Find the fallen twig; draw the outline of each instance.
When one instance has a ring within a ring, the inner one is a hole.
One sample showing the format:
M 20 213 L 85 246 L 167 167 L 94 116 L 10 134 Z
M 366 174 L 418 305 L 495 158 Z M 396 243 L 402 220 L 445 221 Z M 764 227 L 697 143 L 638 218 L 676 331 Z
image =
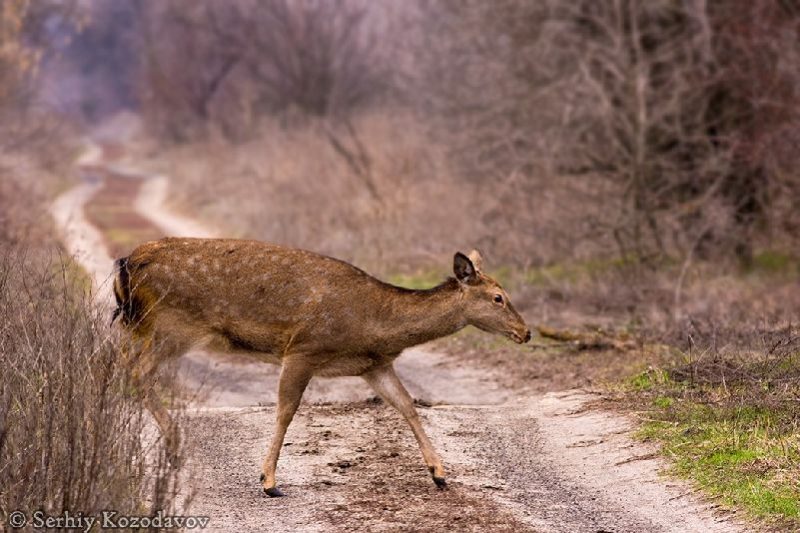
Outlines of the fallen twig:
M 608 349 L 627 350 L 632 349 L 636 347 L 636 343 L 629 339 L 623 339 L 601 332 L 586 333 L 567 330 L 561 330 L 542 325 L 537 325 L 536 328 L 540 336 L 546 338 L 570 344 L 573 347 L 578 350 Z

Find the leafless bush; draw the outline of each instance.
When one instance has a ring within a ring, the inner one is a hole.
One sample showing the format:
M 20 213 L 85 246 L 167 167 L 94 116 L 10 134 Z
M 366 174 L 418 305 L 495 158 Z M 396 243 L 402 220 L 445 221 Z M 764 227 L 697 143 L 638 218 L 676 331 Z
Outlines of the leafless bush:
M 709 2 L 707 9 L 713 32 L 711 41 L 720 78 L 712 90 L 711 109 L 714 113 L 710 131 L 715 142 L 727 149 L 730 156 L 731 170 L 725 178 L 721 193 L 731 207 L 737 231 L 729 241 L 746 264 L 752 260 L 753 242 L 767 238 L 774 245 L 784 247 L 795 239 L 785 229 L 794 222 L 793 210 L 785 208 L 785 198 L 796 203 L 800 198 L 797 183 L 785 176 L 786 168 L 797 166 L 796 136 L 800 126 L 800 97 L 796 90 L 800 77 L 800 47 L 797 42 L 800 31 L 800 7 L 794 2 L 751 2 L 735 1 L 723 3 Z
M 151 443 L 143 443 L 142 435 L 152 431 L 140 404 L 134 398 L 129 374 L 117 345 L 110 336 L 106 317 L 97 317 L 80 293 L 72 267 L 65 261 L 41 262 L 40 254 L 26 255 L 4 244 L 0 246 L 0 358 L 2 390 L 0 397 L 0 514 L 4 523 L 9 512 L 18 509 L 28 513 L 41 509 L 50 514 L 67 512 L 95 515 L 107 509 L 135 515 L 147 515 L 162 509 L 166 512 L 175 509 L 178 473 L 167 465 L 163 442 L 154 438 Z
M 797 392 L 800 384 L 800 362 L 796 356 L 800 347 L 800 336 L 796 328 L 791 325 L 772 322 L 768 324 L 739 324 L 735 333 L 717 323 L 703 324 L 693 321 L 689 326 L 686 338 L 687 343 L 685 360 L 672 369 L 671 374 L 677 379 L 687 381 L 694 385 L 713 385 L 735 387 L 746 385 L 760 387 L 765 390 L 776 388 L 784 392 Z
M 672 232 L 674 243 L 666 243 L 667 234 L 662 227 L 666 216 L 659 217 L 659 211 L 686 212 L 695 227 L 704 224 L 697 216 L 703 211 L 690 203 L 702 197 L 711 197 L 719 176 L 725 175 L 727 159 L 716 152 L 706 132 L 705 117 L 710 69 L 706 35 L 694 30 L 705 21 L 691 19 L 691 13 L 673 9 L 668 2 L 634 2 L 578 3 L 559 12 L 565 44 L 581 55 L 576 60 L 575 84 L 580 98 L 592 103 L 579 111 L 569 127 L 575 129 L 576 155 L 572 162 L 573 169 L 613 181 L 618 185 L 614 200 L 616 216 L 603 221 L 614 236 L 622 254 L 643 257 L 689 247 L 682 232 Z

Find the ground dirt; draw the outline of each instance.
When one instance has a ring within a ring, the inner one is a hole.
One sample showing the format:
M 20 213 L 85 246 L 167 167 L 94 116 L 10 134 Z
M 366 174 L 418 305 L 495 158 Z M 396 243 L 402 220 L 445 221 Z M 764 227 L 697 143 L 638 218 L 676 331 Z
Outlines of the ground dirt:
M 496 369 L 424 347 L 407 350 L 397 361 L 398 372 L 418 402 L 424 425 L 442 457 L 448 473 L 448 490 L 438 490 L 430 479 L 410 430 L 397 412 L 380 402 L 359 378 L 313 379 L 287 436 L 279 464 L 278 481 L 287 498 L 270 499 L 262 495 L 258 478 L 273 426 L 278 368 L 229 356 L 197 352 L 183 357 L 177 374 L 192 398 L 184 439 L 189 445 L 188 475 L 196 493 L 190 512 L 209 516 L 214 531 L 414 531 L 713 532 L 746 530 L 732 515 L 701 499 L 688 485 L 659 477 L 664 463 L 647 447 L 630 440 L 631 423 L 621 416 L 589 407 L 597 397 L 587 391 L 537 392 L 508 384 L 507 367 Z M 54 209 L 68 246 L 87 267 L 98 287 L 107 284 L 111 255 L 125 253 L 126 242 L 111 238 L 123 229 L 138 236 L 212 234 L 195 221 L 168 212 L 163 205 L 166 178 L 139 175 L 125 158 L 110 163 L 98 152 L 91 161 L 83 161 L 87 183 L 60 197 Z

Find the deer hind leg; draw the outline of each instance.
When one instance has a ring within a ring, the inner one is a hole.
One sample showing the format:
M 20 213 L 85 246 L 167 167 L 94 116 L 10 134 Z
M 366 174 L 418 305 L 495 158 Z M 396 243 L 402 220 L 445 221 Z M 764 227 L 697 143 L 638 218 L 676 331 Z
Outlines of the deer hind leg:
M 293 418 L 300 403 L 304 391 L 312 376 L 311 367 L 302 359 L 289 356 L 283 360 L 279 381 L 275 431 L 269 451 L 263 463 L 262 472 L 260 480 L 262 484 L 263 491 L 270 497 L 279 497 L 285 495 L 276 486 L 275 473 L 279 456 L 287 429 Z
M 446 487 L 445 473 L 440 459 L 424 430 L 419 417 L 413 404 L 413 400 L 399 379 L 391 365 L 387 365 L 370 371 L 362 375 L 362 376 L 378 395 L 400 412 L 409 424 L 419 445 L 425 462 L 437 487 L 442 488 Z
M 179 428 L 158 396 L 155 386 L 158 368 L 163 361 L 182 354 L 182 345 L 165 339 L 158 341 L 151 335 L 142 340 L 136 350 L 132 349 L 126 356 L 131 366 L 131 375 L 136 394 L 154 418 L 164 439 L 167 457 L 171 465 L 177 468 L 180 464 L 180 437 Z

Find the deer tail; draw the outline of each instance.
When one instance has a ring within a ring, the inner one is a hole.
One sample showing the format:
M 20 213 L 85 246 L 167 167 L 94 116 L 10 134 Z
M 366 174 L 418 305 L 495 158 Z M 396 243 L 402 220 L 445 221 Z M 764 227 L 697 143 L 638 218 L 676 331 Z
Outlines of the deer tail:
M 121 315 L 124 324 L 128 324 L 132 322 L 132 312 L 130 282 L 129 259 L 126 257 L 115 260 L 115 267 L 116 273 L 115 275 L 113 289 L 117 307 L 113 310 L 111 324 Z

